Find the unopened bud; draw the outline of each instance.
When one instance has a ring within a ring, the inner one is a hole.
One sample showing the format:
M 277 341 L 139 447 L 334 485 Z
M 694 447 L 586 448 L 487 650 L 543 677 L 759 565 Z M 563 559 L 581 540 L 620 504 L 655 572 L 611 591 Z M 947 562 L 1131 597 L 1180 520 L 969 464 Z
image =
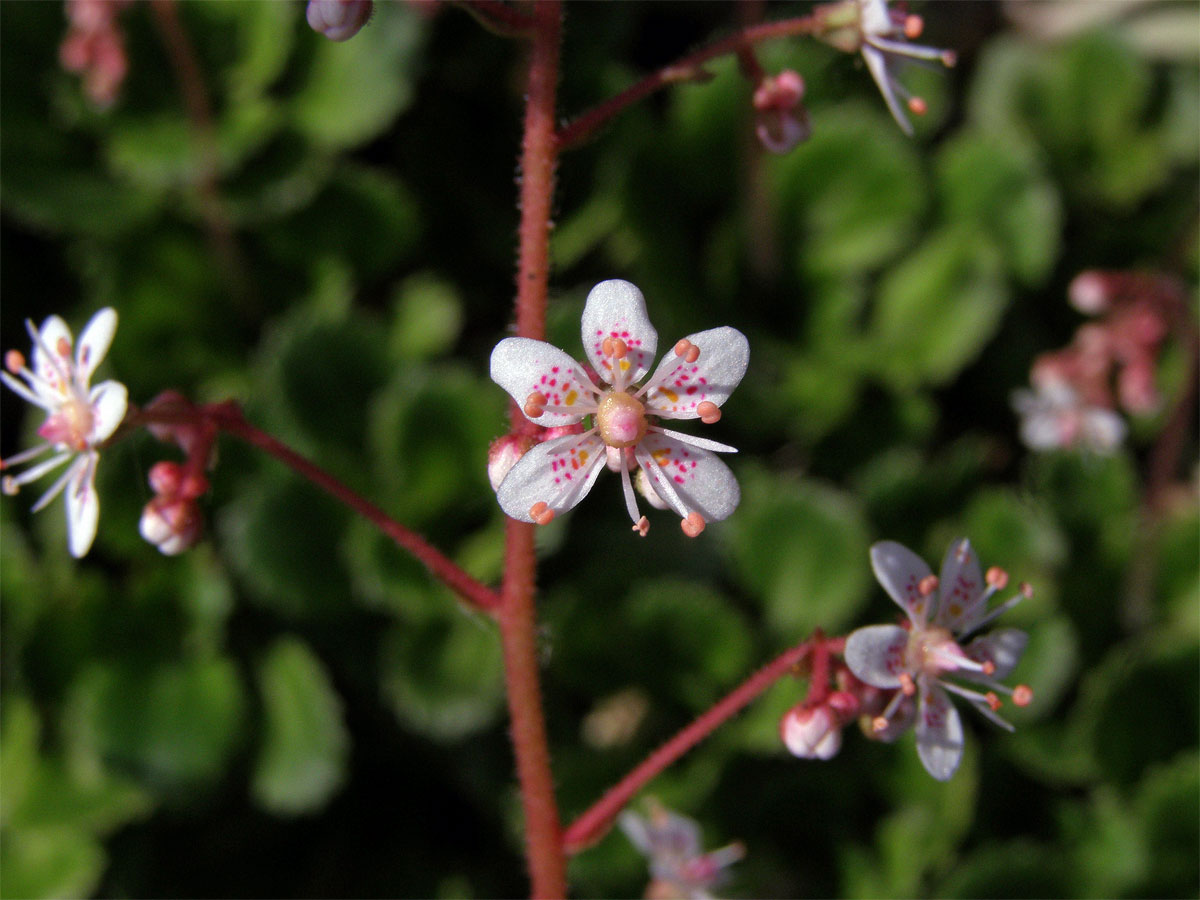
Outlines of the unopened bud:
M 148 542 L 154 545 L 165 555 L 177 555 L 195 545 L 200 537 L 203 525 L 203 517 L 196 502 L 190 499 L 164 500 L 156 498 L 145 505 L 139 524 L 139 531 Z
M 306 11 L 306 18 L 311 28 L 334 42 L 345 41 L 357 34 L 370 18 L 373 11 L 373 0 L 309 0 Z
M 489 481 L 494 490 L 498 490 L 504 479 L 513 466 L 533 444 L 531 438 L 509 434 L 497 439 L 489 446 L 487 468 Z
M 152 491 L 160 497 L 174 497 L 179 495 L 184 476 L 183 467 L 177 463 L 169 461 L 161 461 L 154 464 L 150 469 L 148 475 L 148 482 Z
M 838 717 L 828 706 L 822 704 L 809 709 L 802 705 L 786 712 L 780 723 L 780 735 L 790 753 L 800 758 L 828 760 L 837 754 L 841 746 L 841 723 Z

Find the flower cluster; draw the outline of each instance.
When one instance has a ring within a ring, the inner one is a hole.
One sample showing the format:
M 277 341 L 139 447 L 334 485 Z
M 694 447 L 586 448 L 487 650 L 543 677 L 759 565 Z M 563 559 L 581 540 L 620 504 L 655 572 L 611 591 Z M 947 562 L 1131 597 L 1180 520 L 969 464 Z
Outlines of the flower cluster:
M 968 540 L 952 542 L 938 576 L 913 552 L 895 542 L 879 542 L 871 548 L 871 562 L 878 581 L 909 618 L 905 625 L 877 625 L 858 629 L 846 638 L 844 661 L 856 677 L 869 686 L 895 692 L 883 710 L 871 719 L 871 731 L 882 738 L 893 739 L 915 720 L 918 754 L 924 767 L 936 780 L 948 780 L 960 764 L 963 748 L 963 726 L 947 694 L 960 695 L 998 726 L 1012 731 L 1012 726 L 998 715 L 1001 694 L 1010 695 L 1015 706 L 1028 705 L 1033 692 L 1024 684 L 1011 689 L 1001 683 L 1015 668 L 1025 648 L 1028 635 L 1014 628 L 1001 628 L 983 635 L 980 631 L 1031 592 L 1024 584 L 1013 598 L 989 612 L 988 599 L 1007 586 L 1007 574 L 995 566 L 984 573 Z M 950 679 L 963 679 L 986 689 L 984 693 Z
M 0 470 L 27 463 L 52 451 L 54 455 L 16 475 L 5 475 L 1 483 L 5 494 L 16 494 L 22 486 L 66 464 L 67 468 L 32 508 L 38 512 L 65 490 L 69 548 L 73 557 L 83 557 L 90 549 L 97 530 L 99 504 L 94 485 L 100 446 L 117 430 L 125 415 L 129 398 L 124 384 L 110 380 L 90 388 L 90 379 L 109 349 L 117 324 L 117 313 L 108 307 L 91 317 L 76 345 L 71 331 L 58 315 L 47 318 L 40 329 L 26 322 L 33 344 L 30 364 L 20 352 L 12 349 L 5 356 L 5 370 L 0 377 L 13 392 L 45 411 L 47 417 L 37 431 L 43 443 L 0 462 Z
M 117 23 L 117 17 L 121 10 L 132 4 L 132 0 L 67 0 L 65 8 L 70 27 L 59 49 L 59 58 L 64 70 L 83 75 L 84 90 L 96 106 L 107 107 L 115 101 L 128 70 L 128 63 L 123 35 Z
M 1100 453 L 1112 453 L 1123 442 L 1127 429 L 1117 407 L 1133 415 L 1153 413 L 1161 402 L 1154 382 L 1158 358 L 1172 319 L 1182 306 L 1179 287 L 1172 279 L 1136 273 L 1089 271 L 1076 276 L 1068 291 L 1070 303 L 1081 312 L 1100 317 L 1079 327 L 1070 346 L 1038 357 L 1029 376 L 1033 389 L 1013 392 L 1012 403 L 1021 420 L 1021 438 L 1033 450 L 1081 448 Z
M 591 489 L 604 463 L 621 476 L 626 506 L 635 530 L 645 536 L 650 523 L 638 511 L 632 470 L 639 470 L 637 482 L 652 504 L 669 506 L 681 517 L 684 533 L 696 537 L 709 521 L 725 519 L 736 507 L 741 495 L 733 474 L 713 452 L 736 452 L 734 447 L 667 429 L 656 420 L 698 418 L 708 425 L 721 419 L 720 408 L 743 377 L 750 356 L 747 339 L 730 326 L 712 329 L 679 340 L 640 389 L 634 386 L 648 374 L 657 349 L 657 333 L 649 322 L 642 293 L 628 281 L 610 280 L 596 285 L 589 294 L 582 319 L 582 336 L 591 371 L 563 351 L 543 341 L 509 337 L 498 344 L 491 355 L 491 378 L 508 392 L 533 424 L 570 430 L 530 447 L 507 471 L 496 492 L 503 511 L 517 520 L 547 524 L 559 513 L 574 507 Z M 589 416 L 591 427 L 575 430 Z
M 788 69 L 775 76 L 764 76 L 756 88 L 752 100 L 756 115 L 755 133 L 763 147 L 773 153 L 782 154 L 788 152 L 807 139 L 812 132 L 808 113 L 803 103 L 804 89 L 803 79 L 796 71 Z
M 725 879 L 725 869 L 745 856 L 745 847 L 737 842 L 707 853 L 702 851 L 699 827 L 695 821 L 672 812 L 650 800 L 648 816 L 644 817 L 631 811 L 622 812 L 617 823 L 635 847 L 649 859 L 651 880 L 645 896 L 655 898 L 687 898 L 702 900 L 711 897 L 710 889 L 719 885 Z

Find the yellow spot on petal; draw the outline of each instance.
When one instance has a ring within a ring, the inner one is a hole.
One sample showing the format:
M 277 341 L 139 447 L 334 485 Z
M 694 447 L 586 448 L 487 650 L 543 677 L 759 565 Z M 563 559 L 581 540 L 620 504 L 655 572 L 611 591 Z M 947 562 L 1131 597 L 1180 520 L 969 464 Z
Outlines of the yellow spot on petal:
M 658 387 L 658 392 L 665 396 L 673 403 L 677 403 L 679 398 L 676 393 L 664 387 Z
M 664 466 L 670 461 L 670 451 L 667 449 L 660 449 L 652 453 L 652 456 L 659 466 Z
M 574 404 L 578 397 L 577 391 L 571 389 L 566 395 L 564 399 L 564 403 L 566 406 L 570 406 Z
M 586 462 L 589 457 L 588 451 L 580 451 L 578 457 L 581 465 Z
M 631 362 L 627 359 L 624 358 L 620 360 L 619 364 L 622 371 L 628 371 L 631 367 Z

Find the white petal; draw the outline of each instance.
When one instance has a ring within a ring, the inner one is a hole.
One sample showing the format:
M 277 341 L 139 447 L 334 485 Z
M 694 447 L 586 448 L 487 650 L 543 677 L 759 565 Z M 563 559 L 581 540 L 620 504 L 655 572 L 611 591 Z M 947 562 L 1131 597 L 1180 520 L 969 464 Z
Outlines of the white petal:
M 869 45 L 864 45 L 861 49 L 861 53 L 892 115 L 905 134 L 911 137 L 913 133 L 913 129 L 895 92 L 892 77 L 888 67 L 888 60 L 883 52 Z
M 604 444 L 594 432 L 580 435 L 568 435 L 541 443 L 527 451 L 508 473 L 497 492 L 497 499 L 505 513 L 516 520 L 534 522 L 529 510 L 537 503 L 544 502 L 555 514 L 572 508 L 590 491 L 606 457 Z
M 932 573 L 927 564 L 910 550 L 897 542 L 885 541 L 874 544 L 870 551 L 872 567 L 879 582 L 893 599 L 909 616 L 917 624 L 924 625 L 929 598 L 921 595 L 918 585 Z
M 1098 407 L 1084 409 L 1082 416 L 1082 436 L 1088 448 L 1099 453 L 1111 453 L 1123 442 L 1126 432 L 1126 425 L 1121 416 L 1111 410 Z
M 931 776 L 940 781 L 947 781 L 955 772 L 961 760 L 963 749 L 963 731 L 959 716 L 946 694 L 936 683 L 929 683 L 921 688 L 916 728 L 917 750 L 922 763 Z
M 707 522 L 723 520 L 733 513 L 740 500 L 740 489 L 734 475 L 727 465 L 709 451 L 658 432 L 651 432 L 637 445 L 636 454 L 639 464 L 645 469 L 651 486 L 683 519 L 692 511 L 698 511 Z
M 89 443 L 94 445 L 108 439 L 122 422 L 126 414 L 128 403 L 128 393 L 126 387 L 118 381 L 108 380 L 92 389 L 89 401 L 93 417 L 92 429 L 88 437 Z
M 907 647 L 909 632 L 900 626 L 890 625 L 877 625 L 857 629 L 848 636 L 844 650 L 844 660 L 855 676 L 865 683 L 881 688 L 895 688 L 901 686 L 899 675 L 905 671 L 905 651 Z
M 66 339 L 68 347 L 72 345 L 73 335 L 63 319 L 54 314 L 45 320 L 40 330 L 36 333 L 32 352 L 31 369 L 60 395 L 65 392 L 74 360 L 69 355 L 64 356 L 58 352 L 60 340 Z
M 98 454 L 92 453 L 80 457 L 74 465 L 74 474 L 65 492 L 69 549 L 72 556 L 79 558 L 85 556 L 92 544 L 97 530 L 99 511 L 98 499 L 94 487 L 94 477 Z
M 619 815 L 617 823 L 628 839 L 643 855 L 650 856 L 654 851 L 649 832 L 649 824 L 642 816 L 634 812 L 627 810 Z
M 76 348 L 76 377 L 84 384 L 88 383 L 96 368 L 107 354 L 115 333 L 118 319 L 116 311 L 110 307 L 106 307 L 95 314 L 83 329 Z
M 992 631 L 973 640 L 963 649 L 967 657 L 978 662 L 992 662 L 995 666 L 995 671 L 986 679 L 999 681 L 1008 677 L 1018 664 L 1027 644 L 1028 634 L 1016 628 L 1004 628 Z M 976 675 L 965 670 L 956 674 L 962 677 L 974 679 Z
M 977 555 L 966 538 L 951 543 L 944 559 L 939 577 L 939 604 L 934 616 L 935 623 L 950 629 L 956 635 L 972 629 L 982 617 L 986 609 L 985 585 Z
M 565 412 L 547 411 L 531 421 L 549 427 L 578 423 L 587 414 L 595 411 L 595 389 L 577 362 L 563 351 L 543 341 L 517 337 L 504 339 L 496 347 L 491 355 L 490 373 L 492 380 L 505 389 L 522 409 L 531 393 L 539 392 L 546 397 L 547 405 L 569 410 Z M 569 411 L 576 407 L 581 410 L 577 413 Z
M 733 327 L 720 327 L 687 336 L 686 340 L 700 349 L 700 355 L 693 364 L 669 350 L 647 385 L 645 404 L 654 414 L 667 418 L 697 418 L 696 406 L 705 401 L 721 406 L 740 382 L 745 373 L 749 358 L 748 339 Z
M 589 293 L 581 321 L 582 343 L 592 366 L 601 377 L 612 383 L 611 360 L 603 354 L 602 343 L 607 338 L 620 338 L 628 346 L 628 354 L 622 362 L 625 384 L 637 383 L 648 372 L 656 354 L 657 334 L 648 317 L 644 298 L 640 290 L 630 282 L 616 279 L 599 283 Z

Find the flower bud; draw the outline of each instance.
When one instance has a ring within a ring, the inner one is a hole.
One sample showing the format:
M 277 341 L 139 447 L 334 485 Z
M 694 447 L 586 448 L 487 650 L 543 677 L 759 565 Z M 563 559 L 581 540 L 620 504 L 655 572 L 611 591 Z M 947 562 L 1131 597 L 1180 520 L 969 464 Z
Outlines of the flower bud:
M 841 722 L 837 713 L 824 703 L 810 709 L 802 704 L 786 712 L 780 723 L 780 734 L 789 752 L 800 758 L 828 760 L 837 754 L 841 746 Z
M 203 517 L 196 502 L 190 499 L 171 499 L 155 498 L 145 506 L 139 524 L 139 532 L 148 542 L 154 545 L 165 555 L 177 555 L 195 545 L 200 537 L 203 525 Z
M 505 477 L 515 464 L 532 445 L 532 440 L 527 437 L 509 434 L 497 439 L 489 446 L 487 468 L 488 477 L 493 490 L 498 490 Z
M 309 0 L 306 11 L 306 18 L 313 30 L 336 42 L 345 41 L 356 35 L 367 22 L 373 11 L 373 0 Z
M 807 111 L 803 104 L 804 83 L 802 77 L 793 70 L 785 70 L 775 77 L 764 77 L 753 95 L 753 104 L 757 112 L 755 131 L 760 142 L 768 151 L 779 154 L 788 152 L 811 135 L 811 128 Z

